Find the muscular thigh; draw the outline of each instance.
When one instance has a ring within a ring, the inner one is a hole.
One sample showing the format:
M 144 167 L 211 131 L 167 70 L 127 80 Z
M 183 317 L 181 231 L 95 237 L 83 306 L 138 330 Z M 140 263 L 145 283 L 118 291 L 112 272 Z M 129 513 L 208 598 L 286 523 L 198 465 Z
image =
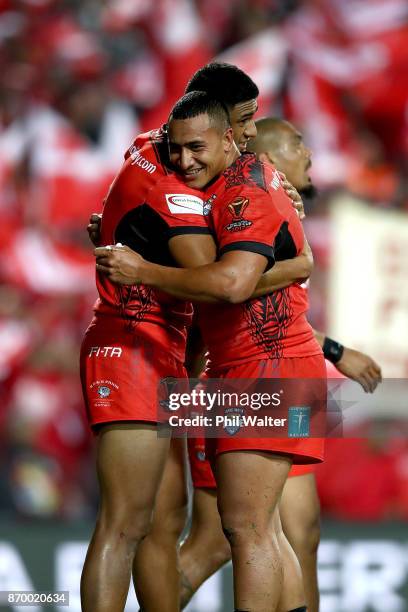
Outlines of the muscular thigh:
M 101 494 L 102 505 L 105 511 L 118 513 L 120 508 L 137 510 L 141 508 L 152 509 L 163 473 L 164 467 L 168 452 L 169 444 L 169 438 L 158 438 L 156 427 L 148 424 L 125 423 L 104 425 L 99 431 L 97 438 L 97 471 Z
M 187 493 L 186 470 L 186 444 L 185 440 L 172 438 L 169 453 L 167 457 L 163 475 L 158 492 L 153 519 L 152 532 L 156 533 L 160 533 L 166 530 L 176 531 L 182 529 L 187 515 Z
M 239 451 L 228 452 L 217 456 L 215 469 L 218 488 L 218 500 L 220 511 L 223 516 L 233 514 L 256 516 L 263 521 L 270 522 L 291 465 L 290 458 L 270 453 Z

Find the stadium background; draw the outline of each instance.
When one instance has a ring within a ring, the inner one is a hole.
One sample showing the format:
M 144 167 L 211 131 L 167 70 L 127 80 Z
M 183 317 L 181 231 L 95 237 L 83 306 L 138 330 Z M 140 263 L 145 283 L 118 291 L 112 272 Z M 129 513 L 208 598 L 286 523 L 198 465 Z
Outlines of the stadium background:
M 284 115 L 300 129 L 313 152 L 313 176 L 320 193 L 314 203 L 307 202 L 306 230 L 317 262 L 311 284 L 311 323 L 347 344 L 371 354 L 382 366 L 385 377 L 405 379 L 408 373 L 408 194 L 404 163 L 408 147 L 408 32 L 406 3 L 400 0 L 109 0 L 0 0 L 0 388 L 0 589 L 70 589 L 72 612 L 78 610 L 78 577 L 97 502 L 91 444 L 84 417 L 78 377 L 78 349 L 95 297 L 93 263 L 85 228 L 90 213 L 101 209 L 102 198 L 134 134 L 161 124 L 194 70 L 215 57 L 237 64 L 251 75 L 260 88 L 259 115 Z M 349 419 L 356 438 L 329 443 L 328 460 L 318 473 L 323 516 L 323 542 L 320 553 L 322 612 L 408 611 L 408 448 L 406 419 L 382 397 L 365 418 Z M 225 610 L 229 602 L 228 568 L 206 585 L 189 607 L 190 612 Z

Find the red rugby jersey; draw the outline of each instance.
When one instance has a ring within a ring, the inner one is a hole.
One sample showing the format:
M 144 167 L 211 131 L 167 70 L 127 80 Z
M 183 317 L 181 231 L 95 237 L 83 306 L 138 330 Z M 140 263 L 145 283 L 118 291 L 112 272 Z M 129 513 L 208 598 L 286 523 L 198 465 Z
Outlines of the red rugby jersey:
M 106 245 L 119 242 L 130 247 L 151 262 L 169 266 L 176 265 L 169 251 L 168 242 L 171 237 L 183 232 L 186 225 L 194 227 L 194 232 L 209 233 L 206 221 L 202 214 L 203 204 L 201 193 L 186 186 L 167 167 L 167 145 L 165 136 L 161 129 L 138 136 L 125 155 L 124 164 L 112 184 L 104 203 L 101 228 L 101 244 Z M 192 303 L 178 300 L 166 294 L 143 285 L 138 286 L 118 285 L 113 283 L 103 274 L 97 273 L 96 278 L 99 295 L 95 308 L 95 314 L 119 316 L 127 321 L 129 331 L 141 334 L 161 344 L 180 360 L 184 360 L 186 332 L 192 316 Z
M 303 229 L 297 214 L 283 188 L 278 174 L 273 165 L 259 163 L 253 154 L 244 154 L 236 160 L 207 191 L 207 199 L 203 209 L 209 216 L 211 228 L 216 236 L 220 256 L 229 250 L 246 250 L 263 254 L 269 259 L 281 260 L 293 258 L 302 252 L 304 242 Z M 218 367 L 228 366 L 256 359 L 291 357 L 321 354 L 321 349 L 314 337 L 313 331 L 306 318 L 308 306 L 307 291 L 298 284 L 294 284 L 289 287 L 259 298 L 252 299 L 237 305 L 228 304 L 204 305 L 200 306 L 199 321 L 204 339 L 209 349 L 211 365 Z

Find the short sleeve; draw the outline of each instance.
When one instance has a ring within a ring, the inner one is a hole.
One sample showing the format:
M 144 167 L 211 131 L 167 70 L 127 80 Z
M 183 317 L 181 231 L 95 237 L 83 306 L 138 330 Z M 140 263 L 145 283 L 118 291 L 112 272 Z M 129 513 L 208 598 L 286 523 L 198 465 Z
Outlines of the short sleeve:
M 167 226 L 167 233 L 169 239 L 175 236 L 183 234 L 211 234 L 203 211 L 204 207 L 204 201 L 199 191 L 193 193 L 187 188 L 180 186 L 176 190 L 172 189 L 165 190 L 161 187 L 160 189 L 152 189 L 148 198 L 148 203 L 160 216 Z
M 272 195 L 256 187 L 243 185 L 225 192 L 217 205 L 213 218 L 219 249 L 219 257 L 228 251 L 241 250 L 262 254 L 267 258 L 268 262 L 267 270 L 275 263 L 273 244 L 283 220 L 282 216 L 278 211 L 273 202 Z

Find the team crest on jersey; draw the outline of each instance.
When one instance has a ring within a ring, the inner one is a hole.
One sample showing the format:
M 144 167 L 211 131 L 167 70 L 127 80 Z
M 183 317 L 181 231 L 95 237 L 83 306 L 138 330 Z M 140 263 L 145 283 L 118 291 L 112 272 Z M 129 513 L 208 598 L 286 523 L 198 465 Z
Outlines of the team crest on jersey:
M 228 210 L 232 216 L 233 220 L 224 228 L 228 231 L 233 232 L 240 231 L 252 225 L 252 222 L 245 219 L 243 217 L 245 211 L 249 205 L 249 199 L 244 197 L 236 197 L 232 202 L 228 204 Z
M 111 396 L 114 391 L 119 389 L 119 385 L 115 383 L 111 380 L 105 379 L 107 380 L 97 380 L 93 382 L 89 385 L 90 390 L 96 391 L 97 396 L 93 400 L 96 406 L 109 406 L 112 400 Z
M 242 415 L 244 414 L 244 410 L 241 408 L 234 407 L 232 408 L 225 409 L 224 414 L 224 428 L 227 433 L 231 436 L 235 435 L 241 428 L 242 424 L 243 426 Z
M 103 398 L 109 397 L 109 396 L 111 393 L 111 391 L 109 387 L 105 386 L 100 386 L 99 388 L 98 386 L 97 392 L 100 397 Z

